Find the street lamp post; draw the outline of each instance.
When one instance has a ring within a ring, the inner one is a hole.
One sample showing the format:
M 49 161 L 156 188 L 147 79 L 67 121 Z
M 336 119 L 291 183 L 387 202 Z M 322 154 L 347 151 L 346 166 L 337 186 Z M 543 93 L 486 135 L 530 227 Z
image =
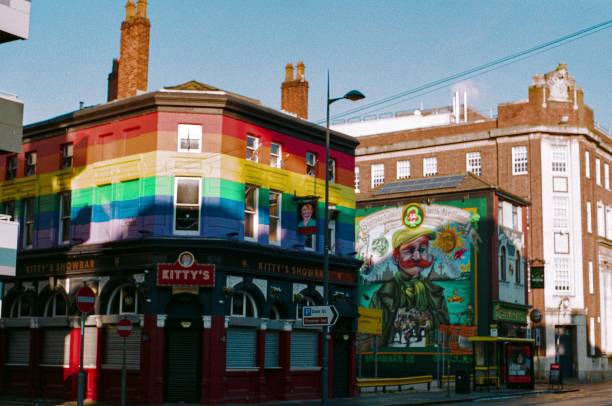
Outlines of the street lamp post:
M 356 90 L 351 90 L 343 96 L 338 98 L 330 98 L 330 87 L 329 70 L 327 73 L 327 91 L 326 114 L 326 135 L 325 168 L 324 217 L 324 231 L 323 274 L 324 296 L 324 305 L 329 306 L 329 248 L 330 244 L 329 237 L 329 179 L 330 175 L 329 171 L 330 155 L 330 105 L 339 100 L 345 99 L 353 101 L 358 101 L 365 97 L 362 93 Z M 328 354 L 329 326 L 325 326 L 323 331 L 322 378 L 322 404 L 326 404 L 328 397 Z

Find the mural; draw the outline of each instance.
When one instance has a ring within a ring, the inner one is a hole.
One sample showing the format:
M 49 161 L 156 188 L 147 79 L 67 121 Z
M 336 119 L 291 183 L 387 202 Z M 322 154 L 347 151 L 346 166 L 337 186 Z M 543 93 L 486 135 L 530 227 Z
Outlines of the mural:
M 406 348 L 428 347 L 434 344 L 436 330 L 445 325 L 473 326 L 474 322 L 473 291 L 473 255 L 477 245 L 477 227 L 479 216 L 476 209 L 463 209 L 445 205 L 425 205 L 411 203 L 403 207 L 386 208 L 362 218 L 359 222 L 357 248 L 364 265 L 361 270 L 362 301 L 361 306 L 381 309 L 383 313 L 383 333 L 377 345 L 381 347 Z

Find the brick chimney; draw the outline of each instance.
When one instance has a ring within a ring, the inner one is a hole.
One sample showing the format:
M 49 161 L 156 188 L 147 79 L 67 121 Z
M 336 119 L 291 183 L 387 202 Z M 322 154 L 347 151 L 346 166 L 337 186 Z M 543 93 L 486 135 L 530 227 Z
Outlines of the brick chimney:
M 294 78 L 294 66 L 290 63 L 285 66 L 285 80 L 282 84 L 281 89 L 281 109 L 290 113 L 292 113 L 303 119 L 308 119 L 308 90 L 309 86 L 304 74 L 305 67 L 303 61 L 299 61 L 296 66 L 297 70 L 296 76 Z
M 140 92 L 146 92 L 147 89 L 148 77 L 149 41 L 150 33 L 150 22 L 147 16 L 147 0 L 138 0 L 137 6 L 134 0 L 127 0 L 125 8 L 126 12 L 125 19 L 122 23 L 121 30 L 120 59 L 119 57 L 116 81 L 116 98 L 120 99 L 137 95 Z M 108 100 L 113 100 L 112 72 L 109 76 L 109 87 Z

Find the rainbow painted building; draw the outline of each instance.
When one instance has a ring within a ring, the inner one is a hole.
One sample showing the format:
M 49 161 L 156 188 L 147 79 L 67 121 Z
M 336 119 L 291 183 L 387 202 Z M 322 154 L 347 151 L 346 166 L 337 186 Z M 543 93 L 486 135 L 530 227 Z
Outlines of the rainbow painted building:
M 74 293 L 85 284 L 96 291 L 96 308 L 86 319 L 84 364 L 87 375 L 86 398 L 113 402 L 119 398 L 121 343 L 115 325 L 122 315 L 132 318 L 135 328 L 127 340 L 128 404 L 157 404 L 174 401 L 209 403 L 266 401 L 320 397 L 320 330 L 302 328 L 301 307 L 322 302 L 323 214 L 325 129 L 305 120 L 263 106 L 256 101 L 195 82 L 182 85 L 86 108 L 25 127 L 22 153 L 0 155 L 0 197 L 3 211 L 20 221 L 17 277 L 3 279 L 2 317 L 0 321 L 0 393 L 74 400 L 81 342 Z M 357 269 L 361 266 L 354 256 L 354 152 L 357 142 L 348 136 L 332 132 L 331 153 L 334 168 L 330 185 L 331 222 L 330 293 L 341 314 L 330 345 L 331 394 L 335 396 L 353 396 Z M 316 234 L 299 234 L 300 208 L 312 204 Z M 211 277 L 195 272 L 215 267 Z M 158 272 L 162 263 L 173 272 Z

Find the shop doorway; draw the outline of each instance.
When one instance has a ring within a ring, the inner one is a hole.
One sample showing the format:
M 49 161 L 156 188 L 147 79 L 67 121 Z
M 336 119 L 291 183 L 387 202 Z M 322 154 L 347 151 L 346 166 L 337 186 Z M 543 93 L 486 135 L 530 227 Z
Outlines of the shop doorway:
M 333 372 L 332 380 L 333 384 L 332 389 L 332 396 L 338 398 L 349 397 L 349 370 L 351 362 L 350 357 L 350 345 L 353 334 L 351 334 L 352 320 L 345 317 L 341 317 L 333 329 Z
M 188 294 L 181 294 L 173 297 L 167 308 L 167 317 L 165 330 L 166 344 L 165 357 L 166 361 L 165 376 L 165 401 L 172 402 L 199 403 L 201 398 L 201 365 L 202 309 L 197 296 Z
M 562 377 L 574 377 L 574 365 L 575 343 L 575 329 L 571 326 L 557 326 L 556 334 L 558 334 L 558 339 L 559 363 L 561 367 Z

